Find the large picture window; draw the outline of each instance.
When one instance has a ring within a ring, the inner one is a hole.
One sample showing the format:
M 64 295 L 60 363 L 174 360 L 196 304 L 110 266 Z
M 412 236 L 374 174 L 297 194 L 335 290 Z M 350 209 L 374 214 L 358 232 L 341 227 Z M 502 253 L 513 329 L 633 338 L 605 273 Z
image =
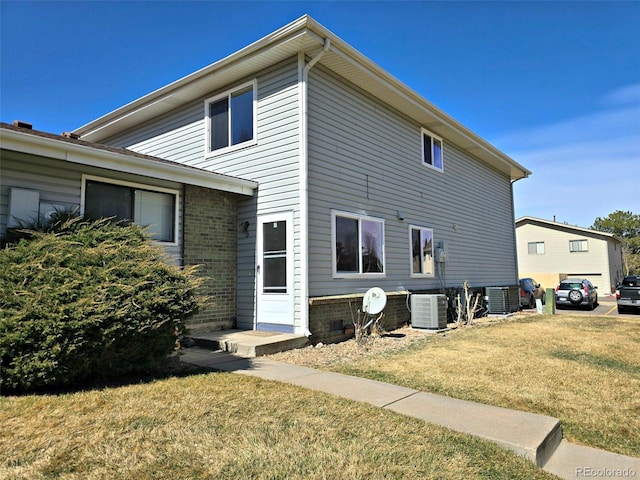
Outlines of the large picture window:
M 411 264 L 411 272 L 412 276 L 416 276 L 433 277 L 435 272 L 434 268 L 433 237 L 433 229 L 415 226 L 409 226 L 410 238 Z
M 255 129 L 256 121 L 255 117 L 256 107 L 256 83 L 252 82 L 239 87 L 207 100 L 205 104 L 205 112 L 207 128 L 207 153 L 221 153 L 232 148 L 244 146 L 255 141 Z
M 100 179 L 86 178 L 84 186 L 84 216 L 89 219 L 112 218 L 116 221 L 134 222 L 139 225 L 148 227 L 148 231 L 154 240 L 165 242 L 175 242 L 175 219 L 177 192 L 166 190 L 152 190 L 153 187 L 143 188 L 145 186 L 125 183 L 110 183 Z
M 439 137 L 424 129 L 422 129 L 422 139 L 423 163 L 427 165 L 441 171 L 443 170 L 443 140 Z
M 384 274 L 384 220 L 352 214 L 337 212 L 332 212 L 332 232 L 334 248 L 333 257 L 333 271 L 335 276 L 363 275 Z

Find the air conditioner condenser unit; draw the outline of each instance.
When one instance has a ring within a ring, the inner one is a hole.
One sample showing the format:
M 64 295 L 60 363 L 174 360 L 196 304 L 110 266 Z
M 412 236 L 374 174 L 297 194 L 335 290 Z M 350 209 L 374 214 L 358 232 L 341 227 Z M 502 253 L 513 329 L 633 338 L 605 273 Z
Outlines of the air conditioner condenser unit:
M 414 294 L 410 296 L 411 314 L 411 323 L 413 328 L 438 329 L 447 329 L 447 300 L 445 295 L 433 294 Z

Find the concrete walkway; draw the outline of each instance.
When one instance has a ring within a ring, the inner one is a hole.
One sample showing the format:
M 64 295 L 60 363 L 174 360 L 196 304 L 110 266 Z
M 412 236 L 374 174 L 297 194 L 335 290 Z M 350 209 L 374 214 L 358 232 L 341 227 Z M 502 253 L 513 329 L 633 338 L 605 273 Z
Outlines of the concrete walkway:
M 213 352 L 209 349 L 194 347 L 182 351 L 181 360 L 185 362 L 214 370 L 230 372 L 258 377 L 266 380 L 279 381 L 366 403 L 494 442 L 503 447 L 524 456 L 546 471 L 565 479 L 597 478 L 601 479 L 640 478 L 640 458 L 624 456 L 596 449 L 574 445 L 563 440 L 560 422 L 555 418 L 480 404 L 427 393 L 395 385 L 273 361 L 266 358 L 249 358 L 226 352 Z

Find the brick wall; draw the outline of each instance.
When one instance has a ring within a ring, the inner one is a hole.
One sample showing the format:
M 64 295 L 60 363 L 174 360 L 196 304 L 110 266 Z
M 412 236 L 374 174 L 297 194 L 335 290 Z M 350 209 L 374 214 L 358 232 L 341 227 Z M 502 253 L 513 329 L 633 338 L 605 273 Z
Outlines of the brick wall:
M 352 313 L 362 307 L 363 294 L 350 296 L 326 297 L 314 298 L 310 299 L 309 316 L 309 328 L 312 333 L 310 341 L 315 344 L 319 342 L 328 343 L 341 341 L 351 337 L 353 333 L 345 333 L 344 327 L 353 327 Z M 381 324 L 386 331 L 390 331 L 410 322 L 410 314 L 406 304 L 407 294 L 387 294 L 387 303 L 384 310 L 384 317 Z
M 205 309 L 190 319 L 189 324 L 192 328 L 207 326 L 207 329 L 214 330 L 234 328 L 237 314 L 236 300 L 237 276 L 237 196 L 231 193 L 194 186 L 185 186 L 184 195 L 183 236 L 183 257 L 185 265 L 200 265 L 199 274 L 205 278 L 202 293 L 210 298 Z

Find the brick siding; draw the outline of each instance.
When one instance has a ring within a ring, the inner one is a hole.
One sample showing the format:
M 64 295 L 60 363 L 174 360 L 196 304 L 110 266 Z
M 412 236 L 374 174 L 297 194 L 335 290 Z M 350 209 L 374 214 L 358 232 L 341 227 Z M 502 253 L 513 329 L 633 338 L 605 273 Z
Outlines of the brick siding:
M 314 345 L 320 342 L 327 343 L 338 342 L 352 337 L 353 333 L 345 333 L 345 328 L 353 327 L 352 312 L 362 308 L 363 294 L 350 296 L 328 297 L 312 298 L 309 307 L 309 323 L 312 334 L 310 340 Z M 406 294 L 397 295 L 389 294 L 384 312 L 384 316 L 381 324 L 384 330 L 389 331 L 410 323 L 410 314 L 406 304 L 407 298 Z
M 237 198 L 235 194 L 193 186 L 185 186 L 184 195 L 183 238 L 183 260 L 185 265 L 200 265 L 199 274 L 205 278 L 201 293 L 209 297 L 206 308 L 189 320 L 189 326 L 195 327 L 207 325 L 208 329 L 214 330 L 235 328 L 237 313 Z

